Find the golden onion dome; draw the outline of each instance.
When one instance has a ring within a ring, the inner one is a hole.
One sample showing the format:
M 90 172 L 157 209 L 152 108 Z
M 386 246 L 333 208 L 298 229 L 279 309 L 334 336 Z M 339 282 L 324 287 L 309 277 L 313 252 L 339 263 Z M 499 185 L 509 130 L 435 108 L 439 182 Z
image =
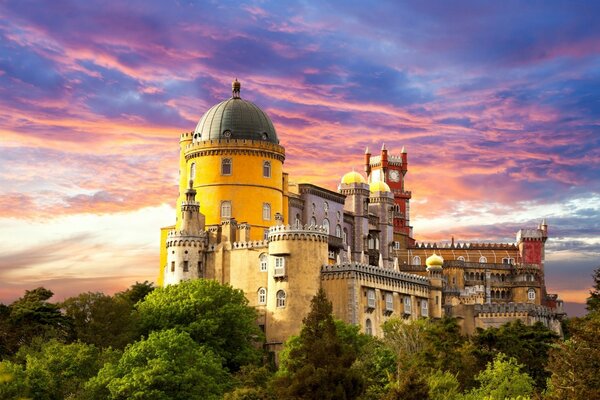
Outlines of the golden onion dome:
M 346 173 L 342 178 L 341 183 L 343 184 L 347 184 L 366 183 L 366 181 L 364 177 L 359 173 L 354 171 L 353 171 Z
M 391 190 L 387 183 L 386 183 L 382 181 L 375 181 L 377 182 L 372 182 L 370 185 L 370 192 L 374 193 L 375 192 L 391 192 Z
M 426 264 L 428 269 L 441 269 L 444 261 L 442 257 L 434 253 L 426 259 Z

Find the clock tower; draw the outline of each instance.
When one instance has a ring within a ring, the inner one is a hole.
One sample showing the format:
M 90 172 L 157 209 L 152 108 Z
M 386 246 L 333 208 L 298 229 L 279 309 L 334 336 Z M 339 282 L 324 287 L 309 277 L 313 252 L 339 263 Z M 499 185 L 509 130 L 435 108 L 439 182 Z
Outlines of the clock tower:
M 411 196 L 411 192 L 404 189 L 404 179 L 406 175 L 408 163 L 406 150 L 402 148 L 401 155 L 389 155 L 384 143 L 380 155 L 372 156 L 367 147 L 365 154 L 365 171 L 367 175 L 369 183 L 381 181 L 387 183 L 394 195 L 395 208 L 394 210 L 393 227 L 395 246 L 397 248 L 405 249 L 410 246 L 414 245 L 415 241 L 412 237 L 412 228 L 410 225 L 410 211 L 409 204 Z

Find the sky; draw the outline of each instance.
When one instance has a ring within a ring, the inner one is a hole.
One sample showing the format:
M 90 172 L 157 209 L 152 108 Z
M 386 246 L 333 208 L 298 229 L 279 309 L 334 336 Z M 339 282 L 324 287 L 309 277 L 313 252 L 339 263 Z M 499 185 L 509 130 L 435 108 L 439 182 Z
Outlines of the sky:
M 546 279 L 549 291 L 559 293 L 573 313 L 580 313 L 592 283 L 591 273 L 600 263 L 600 41 L 600 2 L 546 1 L 452 1 L 293 1 L 53 1 L 1 0 L 0 5 L 0 302 L 11 302 L 26 290 L 45 285 L 60 299 L 86 291 L 113 293 L 139 281 L 157 279 L 160 227 L 174 223 L 177 188 L 179 134 L 193 130 L 206 109 L 231 95 L 231 81 L 237 77 L 242 83 L 242 97 L 259 105 L 272 119 L 286 153 L 285 169 L 294 181 L 315 183 L 334 190 L 341 176 L 354 168 L 360 172 L 366 145 L 375 153 L 384 144 L 395 155 L 405 146 L 410 163 L 405 187 L 412 191 L 411 218 L 417 240 L 514 242 L 518 228 L 533 228 L 546 217 L 550 236 L 546 246 Z

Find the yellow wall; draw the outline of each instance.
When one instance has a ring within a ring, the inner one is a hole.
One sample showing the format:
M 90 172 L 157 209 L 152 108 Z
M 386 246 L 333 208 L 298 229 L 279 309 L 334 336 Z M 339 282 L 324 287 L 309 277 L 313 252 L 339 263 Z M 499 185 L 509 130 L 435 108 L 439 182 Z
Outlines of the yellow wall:
M 164 267 L 167 263 L 167 253 L 166 244 L 167 236 L 169 231 L 175 228 L 175 226 L 170 226 L 161 228 L 160 237 L 160 260 L 159 271 L 157 279 L 157 286 L 163 286 L 164 274 Z
M 250 240 L 263 240 L 264 229 L 275 224 L 275 213 L 287 214 L 284 209 L 283 194 L 283 164 L 281 160 L 270 156 L 265 152 L 232 152 L 221 148 L 209 154 L 189 157 L 183 170 L 188 174 L 192 163 L 196 163 L 196 178 L 194 182 L 194 187 L 197 191 L 196 200 L 200 202 L 200 212 L 206 216 L 206 225 L 216 225 L 221 223 L 221 203 L 226 200 L 231 201 L 232 209 L 232 216 L 238 223 L 245 222 L 251 225 Z M 223 158 L 230 158 L 232 162 L 232 175 L 221 175 L 221 162 Z M 271 161 L 271 176 L 267 178 L 263 176 L 263 161 Z M 269 203 L 271 207 L 271 215 L 269 220 L 263 220 L 263 203 Z M 180 185 L 187 185 L 188 179 L 181 179 Z M 185 191 L 185 187 L 181 187 L 181 192 Z

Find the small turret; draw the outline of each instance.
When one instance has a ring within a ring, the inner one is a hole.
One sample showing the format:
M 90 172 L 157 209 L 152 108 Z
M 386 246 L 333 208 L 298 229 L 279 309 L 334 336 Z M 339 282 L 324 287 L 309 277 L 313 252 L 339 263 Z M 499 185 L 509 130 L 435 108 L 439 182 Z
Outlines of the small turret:
M 368 147 L 366 147 L 365 154 L 365 173 L 366 173 L 368 180 L 370 177 L 371 169 L 370 160 L 371 154 Z
M 190 178 L 188 188 L 185 193 L 185 199 L 181 204 L 181 213 L 182 215 L 181 230 L 187 233 L 187 234 L 196 235 L 204 230 L 205 223 L 205 219 L 204 215 L 200 213 L 200 203 L 195 200 L 196 191 L 193 187 L 193 180 Z

